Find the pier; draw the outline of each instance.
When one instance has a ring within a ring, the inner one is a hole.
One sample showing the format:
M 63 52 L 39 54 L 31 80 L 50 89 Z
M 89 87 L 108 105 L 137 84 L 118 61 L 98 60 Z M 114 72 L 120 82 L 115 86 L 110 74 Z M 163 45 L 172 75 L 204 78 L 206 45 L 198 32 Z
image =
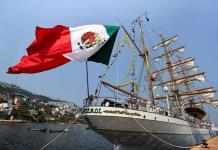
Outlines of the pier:
M 18 120 L 14 119 L 16 120 L 0 120 L 0 125 L 14 125 L 22 123 L 26 123 L 28 121 L 22 120 Z
M 192 148 L 191 150 L 204 150 L 208 149 L 213 150 L 218 150 L 218 136 L 215 137 L 207 141 L 208 146 L 206 147 L 205 145 L 201 144 Z

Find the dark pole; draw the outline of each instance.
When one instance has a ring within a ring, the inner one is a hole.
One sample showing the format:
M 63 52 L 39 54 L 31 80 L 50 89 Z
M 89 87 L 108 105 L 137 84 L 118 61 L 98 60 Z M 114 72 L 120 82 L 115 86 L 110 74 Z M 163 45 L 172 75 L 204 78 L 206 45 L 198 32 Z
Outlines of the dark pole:
M 89 84 L 88 71 L 88 62 L 86 60 L 86 73 L 87 87 L 87 93 L 89 99 Z

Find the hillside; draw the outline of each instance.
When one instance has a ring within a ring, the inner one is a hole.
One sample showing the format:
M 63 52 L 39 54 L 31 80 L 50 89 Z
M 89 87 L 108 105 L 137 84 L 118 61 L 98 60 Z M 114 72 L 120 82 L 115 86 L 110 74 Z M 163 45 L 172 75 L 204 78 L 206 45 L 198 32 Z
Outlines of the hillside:
M 63 100 L 52 98 L 47 96 L 39 95 L 41 94 L 36 94 L 27 90 L 24 89 L 16 85 L 7 83 L 5 82 L 0 82 L 0 93 L 5 94 L 11 94 L 15 93 L 25 95 L 31 100 L 36 99 L 44 102 L 53 101 L 62 101 L 66 102 L 67 101 Z

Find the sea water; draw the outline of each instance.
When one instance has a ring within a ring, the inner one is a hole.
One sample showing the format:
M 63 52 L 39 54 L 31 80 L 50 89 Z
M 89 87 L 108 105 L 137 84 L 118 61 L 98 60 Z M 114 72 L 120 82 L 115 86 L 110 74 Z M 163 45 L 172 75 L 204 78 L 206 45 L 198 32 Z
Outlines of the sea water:
M 27 123 L 25 124 L 14 125 L 12 126 L 0 125 L 0 150 L 38 150 L 45 145 L 59 134 L 61 134 L 59 132 L 53 133 L 36 131 L 28 131 L 28 128 L 34 128 L 41 129 L 45 128 L 55 130 L 60 130 L 65 128 L 69 125 L 65 124 L 44 123 L 40 124 L 32 123 Z M 102 137 L 91 130 L 87 130 L 85 125 L 73 125 L 69 127 L 69 132 L 64 133 L 56 140 L 45 148 L 45 150 L 113 150 L 114 146 Z

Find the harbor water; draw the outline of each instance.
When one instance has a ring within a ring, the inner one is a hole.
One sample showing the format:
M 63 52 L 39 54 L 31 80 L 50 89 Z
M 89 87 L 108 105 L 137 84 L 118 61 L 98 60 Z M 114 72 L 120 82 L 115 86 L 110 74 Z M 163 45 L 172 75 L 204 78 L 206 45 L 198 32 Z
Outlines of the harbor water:
M 25 124 L 13 125 L 0 125 L 0 150 L 38 150 L 56 137 L 61 132 L 51 133 L 50 134 L 49 129 L 54 130 L 63 130 L 69 125 L 67 124 L 42 123 L 41 124 L 31 123 L 23 123 Z M 116 147 L 101 136 L 97 134 L 91 130 L 86 128 L 88 126 L 82 125 L 71 125 L 69 128 L 69 132 L 64 133 L 56 140 L 45 148 L 43 150 L 130 150 L 147 149 L 145 150 L 156 149 L 164 149 L 158 144 L 153 142 L 153 148 L 151 147 L 142 148 L 141 146 L 132 147 L 131 144 L 126 147 L 121 145 Z M 28 128 L 35 129 L 43 129 L 47 128 L 47 132 L 33 131 L 28 131 Z M 135 140 L 139 140 L 137 136 Z
M 49 133 L 49 131 L 45 132 L 33 131 L 28 131 L 28 128 L 45 128 L 55 130 L 60 130 L 65 128 L 69 125 L 65 124 L 59 124 L 47 123 L 37 124 L 31 123 L 28 123 L 24 124 L 14 125 L 12 126 L 0 125 L 0 150 L 38 150 L 45 145 L 60 133 L 59 132 L 53 133 Z M 111 144 L 106 140 L 91 130 L 87 130 L 85 125 L 73 125 L 69 127 L 69 132 L 64 133 L 56 140 L 45 148 L 45 150 L 113 150 L 114 148 L 112 144 Z

